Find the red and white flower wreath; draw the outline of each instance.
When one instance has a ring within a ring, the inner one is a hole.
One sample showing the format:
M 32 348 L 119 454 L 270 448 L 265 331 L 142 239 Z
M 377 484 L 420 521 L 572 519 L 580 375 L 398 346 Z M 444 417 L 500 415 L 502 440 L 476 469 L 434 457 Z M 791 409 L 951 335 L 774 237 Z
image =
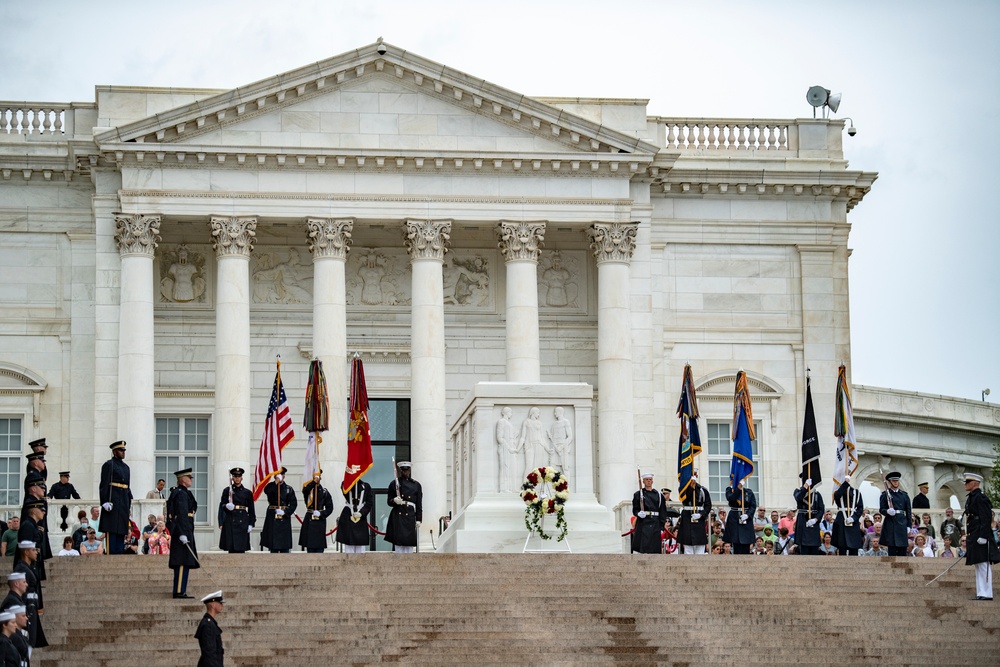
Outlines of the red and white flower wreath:
M 536 533 L 543 539 L 549 540 L 553 537 L 545 533 L 541 524 L 542 516 L 548 514 L 557 514 L 556 528 L 560 531 L 556 541 L 563 541 L 567 534 L 568 528 L 564 513 L 565 504 L 569 496 L 567 479 L 561 472 L 553 468 L 541 467 L 527 473 L 520 495 L 526 506 L 525 513 L 525 525 L 528 530 Z

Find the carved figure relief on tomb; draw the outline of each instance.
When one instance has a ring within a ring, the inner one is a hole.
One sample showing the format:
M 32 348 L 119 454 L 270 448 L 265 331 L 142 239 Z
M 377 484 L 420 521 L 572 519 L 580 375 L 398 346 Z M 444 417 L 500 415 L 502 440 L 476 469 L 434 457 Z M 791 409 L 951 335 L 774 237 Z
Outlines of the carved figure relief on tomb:
M 252 298 L 254 304 L 312 304 L 311 282 L 313 278 L 311 265 L 303 263 L 299 248 L 292 247 L 284 251 L 257 252 L 250 258 L 253 263 L 252 276 Z
M 495 444 L 498 460 L 498 487 L 501 492 L 518 491 L 528 472 L 540 467 L 552 466 L 569 476 L 573 474 L 570 461 L 574 443 L 572 420 L 565 416 L 566 407 L 554 406 L 551 420 L 543 421 L 541 407 L 530 407 L 519 428 L 515 426 L 514 408 L 504 405 L 500 410 L 500 415 L 495 424 Z
M 540 255 L 538 270 L 538 287 L 539 307 L 544 308 L 551 308 L 563 310 L 584 310 L 586 306 L 586 296 L 584 274 L 580 253 L 554 251 Z
M 513 412 L 509 406 L 504 406 L 501 411 L 501 415 L 495 425 L 495 438 L 499 461 L 499 491 L 504 492 L 511 492 L 519 489 L 521 482 L 521 477 L 525 474 L 522 468 L 521 461 L 515 435 L 515 428 L 511 420 Z
M 160 294 L 162 302 L 183 303 L 205 303 L 207 288 L 206 267 L 206 258 L 203 253 L 192 251 L 185 243 L 173 248 L 165 249 L 160 253 L 159 263 L 160 277 Z
M 403 256 L 393 256 L 372 250 L 366 251 L 362 250 L 358 253 L 349 256 L 346 270 L 347 278 L 347 303 L 351 305 L 372 306 L 387 306 L 406 305 L 410 304 L 409 287 L 409 263 Z
M 444 304 L 477 307 L 490 305 L 491 298 L 490 287 L 489 260 L 480 255 L 466 256 L 445 256 L 443 268 L 443 278 Z

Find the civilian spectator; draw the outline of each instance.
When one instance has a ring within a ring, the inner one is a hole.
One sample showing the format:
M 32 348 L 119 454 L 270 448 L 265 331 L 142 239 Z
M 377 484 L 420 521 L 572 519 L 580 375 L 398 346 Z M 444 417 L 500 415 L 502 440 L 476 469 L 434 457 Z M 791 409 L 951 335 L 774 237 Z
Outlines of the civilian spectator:
M 137 555 L 139 552 L 139 543 L 140 531 L 136 523 L 130 518 L 129 521 L 129 530 L 124 537 L 124 541 L 123 554 Z
M 19 517 L 15 516 L 9 519 L 7 530 L 3 532 L 0 545 L 0 555 L 13 557 L 18 541 Z
M 832 545 L 832 533 L 828 532 L 824 532 L 822 542 L 819 548 L 820 555 L 838 555 L 838 549 Z
M 764 528 L 762 538 L 765 544 L 771 543 L 773 548 L 773 543 L 777 541 L 778 537 L 772 529 L 771 525 L 769 525 Z
M 102 542 L 98 540 L 96 531 L 92 528 L 88 528 L 87 533 L 87 538 L 80 546 L 80 554 L 89 556 L 94 555 L 103 555 L 104 551 Z
M 66 536 L 63 541 L 63 547 L 61 551 L 56 555 L 60 556 L 79 556 L 80 552 L 74 548 L 73 539 L 71 536 Z
M 878 538 L 881 542 L 881 537 L 882 523 L 880 522 L 873 525 L 873 532 L 866 535 L 864 547 L 866 550 L 871 548 L 871 543 L 873 539 Z
M 930 539 L 933 540 L 936 538 L 935 530 L 931 522 L 931 515 L 927 513 L 922 514 L 922 519 L 923 525 L 927 527 L 927 533 Z
M 770 516 L 771 523 L 772 527 L 772 531 L 775 536 L 777 536 L 779 529 L 780 514 L 776 511 L 771 511 Z
M 727 542 L 722 542 L 722 555 L 732 555 L 732 548 L 731 544 Z
M 762 537 L 757 537 L 754 544 L 751 548 L 751 555 L 763 555 L 764 551 L 764 542 Z
M 86 534 L 89 524 L 87 513 L 83 510 L 78 511 L 78 519 L 79 525 L 72 535 L 73 541 L 73 548 L 79 550 L 81 544 L 86 538 Z
M 796 518 L 796 510 L 793 509 L 788 511 L 786 515 L 779 520 L 778 534 L 781 535 L 781 528 L 786 528 L 789 536 L 790 537 L 794 535 Z
M 861 555 L 868 556 L 888 556 L 888 550 L 879 544 L 879 538 L 876 534 L 871 537 L 871 543 L 870 548 L 861 552 Z
M 963 529 L 962 520 L 954 518 L 954 511 L 951 507 L 945 508 L 945 518 L 940 527 L 940 532 L 942 536 L 951 536 L 953 546 L 957 545 L 958 541 Z
M 882 519 L 883 519 L 882 515 L 879 513 L 875 513 L 873 516 L 874 523 L 877 525 L 882 523 Z
M 722 537 L 722 523 L 716 522 L 713 526 L 711 538 L 711 546 L 714 548 L 721 541 Z
M 146 493 L 146 499 L 158 499 L 165 500 L 167 497 L 167 493 L 165 490 L 165 479 L 158 479 L 154 489 Z
M 774 542 L 766 541 L 765 540 L 764 547 L 765 550 L 764 555 L 770 556 L 774 556 Z
M 958 557 L 963 559 L 966 555 L 966 536 L 962 535 L 960 539 L 960 545 L 958 551 Z
M 874 522 L 871 516 L 866 515 L 863 519 L 863 533 L 870 534 L 874 532 Z
M 711 554 L 714 555 L 722 555 L 722 542 L 720 541 L 712 547 Z
M 95 532 L 98 539 L 103 539 L 103 534 L 100 530 L 99 526 L 101 507 L 99 506 L 90 507 L 90 517 L 88 521 L 89 525 Z
M 755 537 L 759 538 L 763 536 L 763 527 L 771 525 L 766 515 L 766 509 L 762 507 L 758 507 L 757 512 L 753 518 L 753 522 L 755 533 Z
M 921 525 L 918 530 L 918 534 L 924 535 L 926 545 L 930 547 L 932 551 L 936 552 L 938 547 L 937 543 L 933 538 L 928 535 L 928 526 L 924 525 Z
M 149 555 L 169 555 L 170 551 L 170 536 L 166 529 L 163 520 L 157 522 L 148 540 Z
M 938 556 L 942 558 L 958 558 L 957 550 L 951 546 L 951 537 L 946 535 L 943 539 L 943 545 Z
M 911 556 L 920 557 L 934 557 L 934 552 L 927 543 L 926 536 L 922 534 L 918 534 L 914 539 L 914 545 L 910 553 Z
M 774 544 L 774 550 L 776 555 L 789 555 L 793 543 L 790 537 L 788 528 L 783 526 L 779 530 L 779 536 L 777 540 Z
M 821 521 L 819 525 L 821 533 L 832 533 L 833 527 L 833 518 L 831 510 L 826 510 Z
M 149 554 L 149 546 L 148 541 L 151 535 L 156 530 L 156 516 L 150 513 L 147 517 L 147 524 L 143 527 L 140 538 L 141 546 L 141 552 L 144 554 Z

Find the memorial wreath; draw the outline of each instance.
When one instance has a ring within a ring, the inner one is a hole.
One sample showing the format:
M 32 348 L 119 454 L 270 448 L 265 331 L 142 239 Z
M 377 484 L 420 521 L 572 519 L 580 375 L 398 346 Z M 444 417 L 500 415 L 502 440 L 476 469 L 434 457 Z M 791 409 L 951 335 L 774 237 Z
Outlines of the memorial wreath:
M 526 506 L 525 513 L 525 524 L 528 530 L 536 533 L 543 539 L 549 540 L 553 537 L 545 533 L 542 527 L 542 517 L 547 514 L 553 514 L 557 516 L 556 529 L 560 531 L 557 540 L 561 542 L 565 539 L 568 529 L 565 517 L 565 504 L 569 496 L 567 478 L 560 472 L 552 468 L 540 467 L 527 474 L 520 495 Z

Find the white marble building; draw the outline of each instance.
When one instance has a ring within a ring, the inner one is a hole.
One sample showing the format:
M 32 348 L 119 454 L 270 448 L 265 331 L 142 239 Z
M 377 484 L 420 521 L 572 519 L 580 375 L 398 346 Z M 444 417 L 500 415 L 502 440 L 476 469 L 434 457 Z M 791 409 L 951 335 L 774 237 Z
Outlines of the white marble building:
M 750 377 L 759 437 L 757 486 L 765 504 L 786 505 L 798 468 L 806 367 L 811 369 L 821 443 L 832 468 L 834 392 L 838 365 L 851 360 L 848 292 L 849 212 L 871 189 L 877 174 L 850 169 L 842 147 L 842 120 L 650 118 L 644 100 L 530 98 L 388 44 L 375 44 L 229 91 L 97 86 L 95 103 L 0 103 L 0 430 L 0 491 L 17 500 L 27 440 L 48 437 L 50 470 L 71 469 L 80 492 L 96 496 L 96 473 L 113 439 L 125 438 L 137 497 L 180 464 L 196 466 L 196 491 L 213 508 L 232 466 L 253 467 L 277 357 L 298 425 L 310 357 L 322 358 L 333 396 L 332 431 L 345 433 L 348 356 L 358 351 L 366 362 L 377 449 L 373 484 L 388 481 L 390 455 L 407 455 L 425 489 L 425 526 L 461 509 L 475 491 L 500 492 L 500 477 L 463 479 L 454 431 L 477 383 L 585 383 L 594 391 L 587 427 L 593 464 L 585 484 L 606 509 L 632 496 L 636 466 L 656 471 L 661 487 L 676 480 L 677 402 L 684 362 L 693 365 L 707 439 L 698 467 L 715 492 L 724 487 L 734 375 L 742 366 Z M 986 442 L 1000 434 L 1000 410 L 953 399 L 927 398 L 950 411 L 913 421 L 906 393 L 859 388 L 859 433 L 868 477 L 877 457 L 946 488 L 964 468 L 984 469 L 992 458 Z M 322 456 L 331 486 L 338 483 L 346 446 L 328 435 Z M 305 440 L 301 427 L 284 460 L 293 472 L 301 468 Z M 533 405 L 512 400 L 512 424 L 519 430 Z M 543 403 L 543 429 L 552 428 L 555 400 Z M 576 398 L 563 404 L 577 420 Z

